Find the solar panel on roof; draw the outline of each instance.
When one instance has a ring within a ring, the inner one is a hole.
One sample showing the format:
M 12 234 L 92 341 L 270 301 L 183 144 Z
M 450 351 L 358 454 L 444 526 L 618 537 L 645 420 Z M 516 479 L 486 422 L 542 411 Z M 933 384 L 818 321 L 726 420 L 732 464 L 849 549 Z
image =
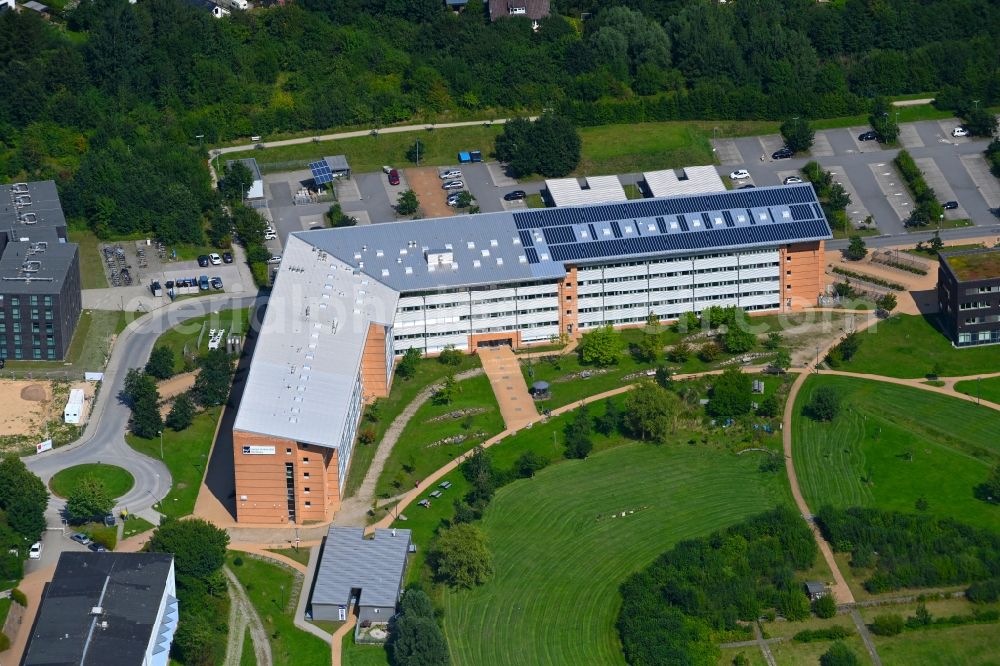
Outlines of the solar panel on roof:
M 546 242 L 549 245 L 575 242 L 576 238 L 572 227 L 568 226 L 558 226 L 556 227 L 544 227 L 542 231 Z
M 530 231 L 526 230 L 518 230 L 518 234 L 520 238 L 522 246 L 526 248 L 533 247 L 533 241 L 532 236 Z
M 665 234 L 667 233 L 667 226 L 664 218 L 662 216 L 654 218 L 659 229 L 660 233 Z
M 684 215 L 679 215 L 677 219 L 681 229 L 685 232 L 688 232 L 689 230 L 686 219 Z
M 529 263 L 531 264 L 535 264 L 539 263 L 539 259 L 537 251 L 532 247 L 528 247 L 530 248 L 525 248 L 525 254 Z
M 726 210 L 727 211 L 722 211 L 723 218 L 725 223 L 727 227 L 734 227 L 735 225 L 732 215 L 730 211 Z
M 322 160 L 308 164 L 312 173 L 313 179 L 316 184 L 325 184 L 333 181 L 334 177 L 330 169 L 325 160 Z
M 593 224 L 588 224 L 588 230 L 589 228 L 590 237 L 594 240 L 598 240 L 596 228 Z
M 813 218 L 813 213 L 809 205 L 799 204 L 790 206 L 790 210 L 793 220 L 797 221 L 809 219 Z
M 611 220 L 610 224 L 613 234 L 615 238 L 622 238 L 622 231 L 619 222 L 616 220 Z

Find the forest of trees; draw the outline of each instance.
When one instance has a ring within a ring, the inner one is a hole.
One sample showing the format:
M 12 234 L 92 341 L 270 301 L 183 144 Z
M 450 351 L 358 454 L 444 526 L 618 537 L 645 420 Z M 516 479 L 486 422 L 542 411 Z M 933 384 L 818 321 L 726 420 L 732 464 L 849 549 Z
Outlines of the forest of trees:
M 974 97 L 985 107 L 1000 101 L 1000 5 L 989 0 L 898 0 L 816 3 L 811 0 L 748 0 L 723 5 L 695 0 L 564 0 L 553 3 L 553 14 L 533 33 L 528 20 L 512 19 L 488 23 L 481 0 L 472 0 L 462 14 L 449 13 L 441 0 L 306 0 L 218 20 L 180 0 L 85 0 L 50 24 L 33 12 L 6 12 L 0 20 L 0 172 L 4 177 L 55 178 L 63 186 L 64 206 L 72 219 L 85 219 L 99 233 L 155 232 L 170 242 L 201 242 L 200 220 L 216 205 L 200 154 L 205 146 L 232 138 L 359 124 L 385 124 L 475 112 L 488 116 L 548 108 L 578 124 L 685 118 L 747 118 L 828 117 L 863 112 L 874 96 L 938 90 L 941 102 L 958 108 Z

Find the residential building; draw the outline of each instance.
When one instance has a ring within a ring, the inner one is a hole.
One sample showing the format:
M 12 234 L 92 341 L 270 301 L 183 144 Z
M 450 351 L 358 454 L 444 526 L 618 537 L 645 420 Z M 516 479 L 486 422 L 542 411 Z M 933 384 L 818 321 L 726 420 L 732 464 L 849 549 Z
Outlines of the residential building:
M 939 253 L 938 288 L 939 316 L 946 333 L 955 347 L 964 347 L 1000 343 L 1000 249 L 994 248 Z
M 52 580 L 45 589 L 21 666 L 168 666 L 170 648 L 177 625 L 178 616 L 173 555 L 157 553 L 118 553 L 62 552 Z
M 0 359 L 61 360 L 66 355 L 81 312 L 81 289 L 78 245 L 68 242 L 66 225 L 54 181 L 0 185 Z
M 651 313 L 666 321 L 713 306 L 737 306 L 749 312 L 780 312 L 814 304 L 824 287 L 824 241 L 832 236 L 811 184 L 804 184 L 597 205 L 501 212 L 301 232 L 290 235 L 257 342 L 233 430 L 238 521 L 265 524 L 327 520 L 338 507 L 364 401 L 388 394 L 393 376 L 393 359 L 410 347 L 432 355 L 449 346 L 471 353 L 482 346 L 543 344 L 560 335 L 576 336 L 594 327 L 641 325 Z
M 342 527 L 330 527 L 314 583 L 311 604 L 313 620 L 344 621 L 352 606 L 356 607 L 359 622 L 388 622 L 393 615 L 400 595 L 411 539 L 410 529 L 375 529 L 374 539 L 365 539 L 364 528 Z

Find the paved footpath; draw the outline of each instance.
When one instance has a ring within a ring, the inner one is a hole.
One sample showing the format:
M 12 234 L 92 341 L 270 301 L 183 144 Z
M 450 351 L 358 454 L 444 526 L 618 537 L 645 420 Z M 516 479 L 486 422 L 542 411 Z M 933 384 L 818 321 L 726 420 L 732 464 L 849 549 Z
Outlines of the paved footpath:
M 507 430 L 517 430 L 533 422 L 538 419 L 538 413 L 532 397 L 528 390 L 517 358 L 509 346 L 478 349 L 484 371 L 488 376 Z

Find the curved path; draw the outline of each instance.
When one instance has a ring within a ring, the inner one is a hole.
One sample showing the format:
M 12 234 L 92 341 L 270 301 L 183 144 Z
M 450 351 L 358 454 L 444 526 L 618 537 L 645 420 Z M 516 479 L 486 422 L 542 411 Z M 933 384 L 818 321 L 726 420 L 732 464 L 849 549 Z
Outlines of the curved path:
M 83 435 L 75 442 L 39 455 L 25 457 L 25 464 L 47 484 L 53 475 L 61 469 L 85 463 L 107 462 L 126 468 L 135 478 L 134 488 L 117 500 L 119 505 L 134 513 L 150 509 L 170 491 L 171 477 L 166 466 L 160 461 L 137 452 L 126 443 L 124 437 L 130 417 L 129 407 L 120 399 L 124 378 L 130 368 L 144 366 L 154 344 L 162 333 L 189 319 L 223 309 L 252 306 L 257 300 L 256 296 L 235 297 L 223 294 L 172 303 L 136 319 L 119 335 L 104 373 L 104 379 Z M 50 524 L 61 525 L 59 514 L 65 502 L 54 497 L 50 500 L 47 515 Z
M 229 566 L 223 568 L 231 598 L 230 629 L 226 657 L 226 666 L 240 666 L 245 629 L 250 632 L 257 666 L 272 666 L 273 659 L 268 636 L 259 614 L 250 601 L 245 590 Z

